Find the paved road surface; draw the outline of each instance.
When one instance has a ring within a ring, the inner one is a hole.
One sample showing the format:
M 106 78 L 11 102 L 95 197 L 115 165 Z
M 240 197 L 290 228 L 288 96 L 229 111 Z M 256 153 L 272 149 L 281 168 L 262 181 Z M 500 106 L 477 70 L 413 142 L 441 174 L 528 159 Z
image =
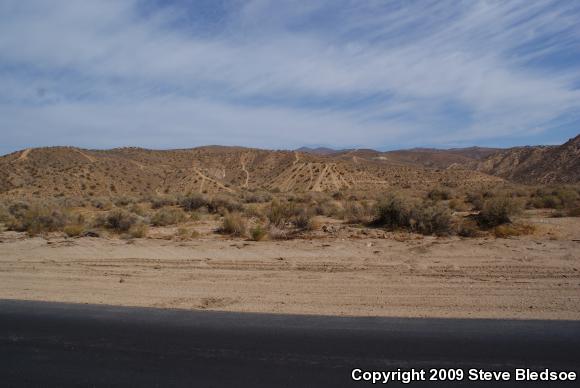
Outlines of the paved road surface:
M 437 367 L 512 371 L 516 368 L 575 370 L 578 374 L 580 367 L 580 322 L 435 319 L 367 318 L 323 317 L 170 310 L 0 300 L 0 386 L 5 387 L 97 387 L 106 386 L 135 387 L 312 387 L 372 386 L 373 384 L 351 381 L 352 368 L 388 370 Z M 513 386 L 514 382 L 500 384 L 463 381 L 464 386 Z M 411 386 L 429 387 L 433 382 L 422 382 Z M 560 386 L 580 386 L 578 380 Z M 404 387 L 409 385 L 389 383 L 384 386 Z M 557 386 L 553 382 L 536 385 L 547 387 Z M 537 386 L 532 383 L 515 386 Z

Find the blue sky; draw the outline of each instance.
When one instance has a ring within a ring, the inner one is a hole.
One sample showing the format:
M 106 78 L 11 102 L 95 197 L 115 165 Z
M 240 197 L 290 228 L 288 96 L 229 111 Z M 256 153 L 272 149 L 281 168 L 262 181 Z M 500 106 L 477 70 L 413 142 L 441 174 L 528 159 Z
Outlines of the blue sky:
M 183 148 L 209 144 L 217 144 L 289 149 L 305 145 L 386 149 L 417 147 L 506 146 L 529 144 L 560 144 L 580 131 L 580 1 L 388 1 L 332 0 L 326 1 L 124 0 L 0 0 L 0 154 L 34 146 L 71 145 L 92 148 L 108 148 L 131 145 L 152 148 Z

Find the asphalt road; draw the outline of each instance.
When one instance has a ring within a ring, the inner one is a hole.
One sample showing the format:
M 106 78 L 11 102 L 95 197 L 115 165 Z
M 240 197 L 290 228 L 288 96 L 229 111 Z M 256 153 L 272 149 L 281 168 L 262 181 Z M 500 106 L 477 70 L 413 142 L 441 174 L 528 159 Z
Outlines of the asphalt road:
M 469 369 L 509 371 L 520 368 L 580 371 L 580 321 L 537 321 L 324 317 L 169 310 L 0 300 L 0 387 L 175 387 L 313 387 L 372 386 L 370 382 L 352 381 L 352 369 L 387 371 L 439 368 L 463 368 L 465 375 L 462 386 L 580 386 L 579 380 L 558 384 L 554 382 L 517 383 L 512 379 L 503 383 L 471 381 L 466 378 Z M 424 387 L 436 385 L 432 380 L 410 385 Z M 384 386 L 410 386 L 391 381 Z M 446 381 L 439 386 L 457 386 Z

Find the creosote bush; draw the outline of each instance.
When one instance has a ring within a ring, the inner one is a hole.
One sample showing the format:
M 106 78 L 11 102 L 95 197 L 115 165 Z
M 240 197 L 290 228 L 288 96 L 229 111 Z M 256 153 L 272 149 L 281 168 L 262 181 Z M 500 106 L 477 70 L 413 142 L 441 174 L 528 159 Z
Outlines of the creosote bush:
M 429 202 L 412 202 L 395 195 L 390 195 L 377 204 L 373 224 L 379 226 L 394 230 L 399 229 L 406 229 L 415 232 L 428 235 L 430 234 L 443 235 L 450 233 L 452 225 L 450 212 L 448 208 L 442 205 Z
M 131 227 L 136 224 L 138 220 L 136 216 L 124 210 L 120 209 L 116 209 L 111 211 L 107 214 L 103 216 L 98 217 L 95 221 L 95 227 L 102 227 L 109 230 L 120 233 L 123 232 L 128 232 Z
M 521 205 L 518 201 L 508 197 L 495 197 L 486 200 L 478 216 L 478 222 L 481 227 L 490 228 L 500 225 L 512 222 L 511 217 L 520 213 L 521 211 Z
M 12 219 L 7 226 L 12 230 L 26 232 L 30 235 L 34 236 L 42 233 L 58 231 L 62 230 L 68 222 L 68 214 L 62 209 L 46 204 L 35 204 L 25 209 L 22 207 L 10 208 L 14 211 Z
M 192 193 L 185 196 L 180 199 L 179 203 L 182 208 L 187 211 L 192 211 L 200 209 L 203 207 L 207 208 L 209 202 L 205 196 L 201 194 L 196 193 Z
M 151 224 L 154 226 L 163 226 L 174 225 L 184 221 L 186 218 L 186 216 L 182 209 L 174 208 L 162 208 L 155 213 L 151 218 Z

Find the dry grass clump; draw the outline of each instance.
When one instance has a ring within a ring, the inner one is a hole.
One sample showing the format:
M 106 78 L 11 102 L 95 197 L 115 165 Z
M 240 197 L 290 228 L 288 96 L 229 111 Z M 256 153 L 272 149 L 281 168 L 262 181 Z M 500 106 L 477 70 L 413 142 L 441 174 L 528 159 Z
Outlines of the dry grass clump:
M 151 224 L 154 226 L 163 226 L 174 225 L 184 221 L 186 219 L 186 215 L 182 209 L 176 208 L 162 208 L 155 213 L 151 218 Z
M 344 202 L 342 217 L 346 223 L 353 224 L 364 224 L 368 223 L 372 221 L 373 213 L 372 208 L 367 201 L 359 202 L 349 200 Z
M 505 224 L 503 225 L 499 225 L 493 228 L 493 233 L 495 237 L 500 238 L 506 238 L 533 234 L 536 230 L 536 226 L 529 224 Z
M 234 213 L 228 213 L 224 215 L 221 226 L 218 231 L 220 233 L 238 237 L 241 237 L 245 235 L 247 229 L 246 220 L 242 217 L 240 213 L 236 212 Z
M 106 215 L 97 217 L 95 221 L 95 226 L 104 228 L 115 232 L 120 233 L 128 232 L 130 228 L 138 222 L 138 218 L 134 215 L 124 210 L 120 209 L 116 209 L 111 211 Z
M 148 231 L 148 227 L 149 226 L 144 223 L 137 223 L 129 228 L 128 233 L 128 235 L 132 238 L 143 238 L 147 236 Z
M 274 225 L 270 225 L 268 231 L 268 235 L 270 239 L 275 240 L 286 240 L 290 237 L 287 231 L 279 228 Z
M 518 201 L 508 197 L 494 197 L 485 201 L 477 218 L 480 226 L 486 228 L 493 228 L 493 227 L 512 222 L 511 218 L 521 212 L 522 208 L 521 203 Z

